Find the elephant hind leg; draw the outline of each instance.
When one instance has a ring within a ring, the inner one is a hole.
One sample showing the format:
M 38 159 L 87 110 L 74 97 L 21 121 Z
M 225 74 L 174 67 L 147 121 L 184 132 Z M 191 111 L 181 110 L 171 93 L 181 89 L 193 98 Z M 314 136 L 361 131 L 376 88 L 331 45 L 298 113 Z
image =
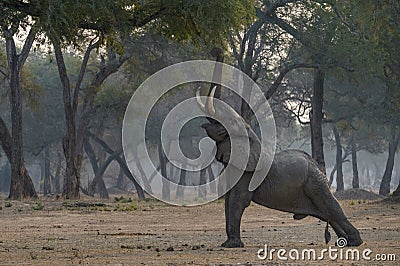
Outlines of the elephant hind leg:
M 311 199 L 313 203 L 318 209 L 320 218 L 330 223 L 338 237 L 345 237 L 349 246 L 359 246 L 362 242 L 359 232 L 347 219 L 341 207 L 330 191 L 325 177 L 316 166 L 310 164 L 309 171 L 309 175 L 304 188 L 305 194 Z

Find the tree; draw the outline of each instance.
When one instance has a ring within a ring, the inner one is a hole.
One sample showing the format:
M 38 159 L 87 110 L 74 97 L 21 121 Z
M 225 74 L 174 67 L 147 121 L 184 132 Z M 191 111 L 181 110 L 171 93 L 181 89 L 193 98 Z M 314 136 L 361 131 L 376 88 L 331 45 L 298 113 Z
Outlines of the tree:
M 395 160 L 395 156 L 397 149 L 398 146 L 400 142 L 400 130 L 395 131 L 397 130 L 394 128 L 390 128 L 391 132 L 389 140 L 389 145 L 388 158 L 386 164 L 385 171 L 383 175 L 382 180 L 379 191 L 379 194 L 382 195 L 387 196 L 390 192 L 390 186 Z
M 9 199 L 35 198 L 37 195 L 31 179 L 25 166 L 23 150 L 22 121 L 22 103 L 21 72 L 26 61 L 37 33 L 37 29 L 35 23 L 30 22 L 29 17 L 18 10 L 9 10 L 2 1 L 0 4 L 2 10 L 0 14 L 0 28 L 1 34 L 6 42 L 6 50 L 8 66 L 8 73 L 7 78 L 9 82 L 11 111 L 11 121 L 12 127 L 10 133 L 3 119 L 0 117 L 0 134 L 1 144 L 11 164 L 11 181 Z M 28 30 L 28 33 L 20 53 L 18 55 L 14 37 Z
M 221 42 L 228 29 L 239 26 L 243 18 L 250 8 L 249 2 L 237 1 L 225 1 L 224 4 L 214 2 L 210 5 L 193 1 L 184 2 L 186 8 L 182 8 L 182 1 L 171 1 L 166 5 L 156 2 L 150 2 L 131 8 L 126 2 L 104 1 L 95 1 L 78 7 L 73 5 L 74 1 L 64 1 L 62 5 L 52 5 L 50 10 L 54 16 L 50 16 L 49 26 L 47 32 L 53 46 L 63 90 L 63 98 L 66 121 L 66 135 L 63 141 L 64 152 L 67 164 L 65 185 L 63 195 L 67 198 L 79 198 L 80 173 L 83 156 L 82 156 L 86 133 L 94 100 L 101 86 L 108 76 L 117 71 L 132 55 L 132 51 L 124 48 L 125 42 L 129 41 L 129 34 L 135 30 L 145 29 L 145 26 L 159 28 L 164 35 L 180 40 L 191 39 L 201 41 L 214 41 Z M 80 71 L 72 94 L 71 92 L 71 80 L 66 68 L 61 46 L 72 43 L 82 46 L 87 44 Z M 99 69 L 95 76 L 85 88 L 81 87 L 91 52 L 101 46 L 105 48 L 106 53 L 102 54 Z M 78 114 L 79 93 L 83 91 L 83 104 Z M 59 14 L 70 17 L 67 25 L 63 25 L 64 22 Z M 95 39 L 89 40 L 79 40 L 78 36 L 86 36 Z M 113 24 L 107 23 L 110 19 L 118 23 Z M 208 19 L 211 15 L 215 19 Z M 226 15 L 221 17 L 221 12 Z
M 241 23 L 251 17 L 252 6 L 250 1 L 231 0 L 222 2 L 206 1 L 169 1 L 165 3 L 157 1 L 148 1 L 144 2 L 128 1 L 93 0 L 88 2 L 64 1 L 35 1 L 31 2 L 11 1 L 1 1 L 0 5 L 4 11 L 4 20 L 9 19 L 8 13 L 17 13 L 24 18 L 29 17 L 31 22 L 36 23 L 41 32 L 45 32 L 52 43 L 63 89 L 66 124 L 66 135 L 63 142 L 64 152 L 66 159 L 66 180 L 63 193 L 66 198 L 75 198 L 79 197 L 80 172 L 85 134 L 87 127 L 89 114 L 95 97 L 105 79 L 114 72 L 130 57 L 131 53 L 123 48 L 123 42 L 129 41 L 128 34 L 138 34 L 152 28 L 166 36 L 179 41 L 192 40 L 198 43 L 218 42 L 222 43 L 231 27 L 240 27 Z M 73 92 L 70 91 L 72 83 L 71 77 L 67 73 L 62 50 L 67 47 L 85 49 L 80 71 L 75 82 Z M 98 72 L 88 85 L 82 85 L 91 52 L 102 47 L 100 64 Z M 83 93 L 83 103 L 79 104 L 79 95 Z M 46 44 L 47 40 L 43 37 L 39 42 Z
M 374 103 L 370 106 L 374 109 L 375 126 L 380 126 L 386 131 L 386 135 L 389 143 L 389 154 L 386 165 L 385 171 L 379 191 L 381 195 L 388 195 L 390 192 L 390 185 L 393 168 L 393 164 L 398 143 L 398 127 L 400 119 L 398 110 L 400 106 L 400 93 L 398 89 L 400 82 L 400 57 L 398 52 L 398 48 L 400 44 L 400 19 L 398 15 L 399 4 L 398 1 L 384 1 L 378 2 L 369 0 L 367 1 L 345 1 L 335 3 L 342 14 L 342 19 L 352 30 L 358 37 L 357 46 L 358 50 L 354 50 L 357 57 L 363 59 L 363 67 L 370 80 L 380 83 L 379 90 L 375 90 Z
M 120 167 L 125 174 L 133 183 L 135 187 L 138 194 L 139 199 L 143 199 L 145 198 L 143 190 L 134 178 L 127 165 L 126 164 L 124 159 L 119 156 L 122 152 L 122 148 L 119 148 L 121 149 L 114 151 L 107 145 L 108 144 L 96 136 L 92 134 L 89 133 L 89 136 L 100 145 L 104 148 L 104 150 L 111 156 L 106 160 L 110 162 L 113 160 L 115 160 L 119 163 Z M 101 169 L 95 173 L 99 174 L 103 174 L 105 170 L 109 163 L 105 162 L 103 165 L 102 169 Z
M 356 134 L 354 131 L 353 131 L 351 135 L 350 144 L 351 148 L 352 160 L 352 167 L 353 175 L 352 186 L 354 189 L 358 189 L 360 186 L 358 169 L 357 154 Z
M 102 128 L 107 136 L 116 136 L 114 139 L 108 137 L 108 142 L 111 147 L 121 147 L 120 139 L 123 117 L 130 98 L 133 93 L 136 89 L 150 74 L 170 65 L 195 58 L 203 58 L 207 56 L 206 48 L 194 46 L 190 41 L 184 44 L 169 39 L 154 32 L 148 32 L 133 40 L 130 46 L 134 47 L 131 57 L 122 68 L 105 82 L 98 94 L 95 100 L 92 114 L 90 120 L 89 128 L 97 137 L 102 138 Z M 146 135 L 146 143 L 138 143 L 134 146 L 138 148 L 145 144 L 148 149 L 155 149 L 159 142 L 162 121 L 165 117 L 170 109 L 180 102 L 192 96 L 192 90 L 182 88 L 178 91 L 174 91 L 170 94 L 153 108 L 158 111 L 152 113 L 147 120 L 148 122 L 150 135 Z M 129 166 L 134 176 L 142 181 L 147 191 L 153 191 L 150 185 L 151 181 L 146 176 L 145 170 L 137 151 L 133 153 L 134 159 Z M 92 180 L 88 190 L 90 195 L 91 189 L 96 187 L 97 181 L 103 181 L 97 178 Z M 102 161 L 99 155 L 98 149 L 94 149 L 96 154 L 89 162 L 95 161 L 94 157 L 97 156 L 97 161 Z M 181 134 L 182 138 L 191 138 L 191 134 Z M 174 166 L 166 161 L 167 165 L 172 171 Z M 159 160 L 155 158 L 153 163 L 158 164 Z M 170 173 L 163 176 L 167 178 L 172 176 Z M 183 174 L 181 182 L 187 178 Z M 194 127 L 191 133 L 197 133 Z
M 346 68 L 347 63 L 345 55 L 340 57 L 340 45 L 335 41 L 339 36 L 338 32 L 343 30 L 343 26 L 337 15 L 332 10 L 329 5 L 319 1 L 299 1 L 283 0 L 281 1 L 263 1 L 262 5 L 257 8 L 256 21 L 250 25 L 244 33 L 237 32 L 231 35 L 231 46 L 239 67 L 247 74 L 258 82 L 271 74 L 274 78 L 265 91 L 265 95 L 268 100 L 277 90 L 287 74 L 294 69 L 303 68 L 314 68 L 314 78 L 310 118 L 312 150 L 312 155 L 325 172 L 325 163 L 323 149 L 322 123 L 323 119 L 324 85 L 326 73 L 329 69 L 339 67 Z M 245 118 L 248 107 L 242 102 L 242 114 Z M 279 58 L 275 62 L 269 58 Z M 271 56 L 275 51 L 277 55 Z
M 336 146 L 336 175 L 337 187 L 336 191 L 340 191 L 344 190 L 343 170 L 342 169 L 342 147 L 340 139 L 340 134 L 335 124 L 333 124 L 332 127 L 335 138 Z

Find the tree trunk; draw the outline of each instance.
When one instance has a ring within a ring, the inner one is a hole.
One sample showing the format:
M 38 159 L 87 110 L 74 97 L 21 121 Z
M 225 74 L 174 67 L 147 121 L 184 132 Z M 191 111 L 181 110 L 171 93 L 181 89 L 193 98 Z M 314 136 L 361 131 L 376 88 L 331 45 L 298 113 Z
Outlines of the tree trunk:
M 167 159 L 164 153 L 161 142 L 158 145 L 158 152 L 160 165 L 160 169 L 162 177 L 162 199 L 165 200 L 169 201 L 170 199 L 170 185 L 167 178 L 167 171 L 166 167 L 167 163 Z
M 210 183 L 215 180 L 215 177 L 212 169 L 211 164 L 207 167 L 209 177 L 210 187 L 210 192 L 212 193 L 216 193 L 217 191 L 216 184 L 214 183 Z
M 102 58 L 99 69 L 94 78 L 84 90 L 83 101 L 81 107 L 79 119 L 77 117 L 79 102 L 79 95 L 82 90 L 81 85 L 84 78 L 91 52 L 100 45 L 101 39 L 88 46 L 82 60 L 80 71 L 78 75 L 73 94 L 71 95 L 70 81 L 67 72 L 60 44 L 55 36 L 50 32 L 49 36 L 53 45 L 59 73 L 63 89 L 63 97 L 66 126 L 66 135 L 63 141 L 64 152 L 66 160 L 66 174 L 65 178 L 63 196 L 70 199 L 75 198 L 79 198 L 80 178 L 80 173 L 83 157 L 83 152 L 85 140 L 87 134 L 90 117 L 93 110 L 93 102 L 101 86 L 108 76 L 116 72 L 131 55 L 131 53 L 125 53 L 117 57 L 115 52 L 109 51 L 108 61 Z M 77 123 L 78 119 L 79 125 Z
M 381 182 L 381 175 L 380 171 L 381 172 L 379 167 L 376 161 L 374 161 L 373 164 L 375 169 L 374 173 L 374 177 L 373 188 L 378 188 L 380 186 Z
M 51 189 L 50 170 L 50 153 L 48 145 L 45 149 L 44 160 L 44 174 L 43 193 L 45 197 L 51 193 Z
M 0 171 L 0 191 L 3 192 L 7 192 L 10 190 L 10 186 L 11 176 L 10 166 L 8 162 L 5 164 Z
M 351 138 L 351 145 L 352 163 L 352 168 L 353 174 L 352 187 L 356 189 L 360 188 L 359 187 L 359 175 L 358 171 L 357 154 L 357 148 L 355 138 L 355 134 L 353 131 Z
M 40 163 L 40 176 L 39 187 L 38 191 L 39 193 L 43 193 L 44 189 L 45 170 L 45 168 L 44 155 L 41 157 L 43 157 Z
M 185 197 L 184 196 L 184 187 L 186 184 L 186 175 L 187 171 L 185 170 L 187 167 L 187 163 L 185 160 L 182 165 L 180 171 L 179 180 L 176 192 L 176 199 Z
M 23 65 L 25 62 L 33 42 L 35 34 L 31 28 L 20 55 L 17 55 L 13 34 L 6 35 L 6 47 L 9 73 L 10 97 L 11 113 L 12 133 L 11 137 L 8 131 L 4 132 L 4 127 L 3 130 L 2 135 L 6 134 L 5 139 L 2 138 L 2 142 L 7 142 L 8 144 L 2 144 L 3 148 L 8 145 L 11 150 L 5 150 L 11 165 L 11 181 L 9 197 L 11 199 L 36 198 L 37 196 L 33 183 L 26 169 L 24 160 L 23 147 L 23 136 L 22 113 L 22 94 L 20 82 L 20 76 Z
M 385 171 L 382 179 L 380 187 L 379 192 L 380 195 L 387 196 L 390 192 L 390 186 L 395 159 L 395 155 L 397 148 L 398 145 L 400 141 L 400 133 L 397 134 L 397 137 L 394 131 L 390 137 L 389 144 L 389 148 L 388 159 L 387 159 Z
M 336 191 L 343 191 L 344 189 L 343 173 L 342 168 L 342 148 L 340 139 L 340 135 L 337 128 L 335 124 L 332 125 L 333 133 L 335 138 L 336 148 L 336 175 L 337 187 Z
M 336 162 L 330 174 L 329 182 L 329 186 L 331 186 L 333 182 L 335 173 L 336 173 L 337 169 L 337 165 Z
M 367 163 L 366 167 L 366 171 L 365 169 L 366 175 L 366 179 L 368 180 L 368 184 L 372 185 L 371 186 L 373 185 L 373 181 L 371 179 L 369 166 Z
M 68 137 L 64 137 L 64 154 L 66 161 L 66 169 L 64 181 L 63 192 L 63 196 L 67 199 L 79 199 L 80 197 L 79 191 L 80 187 L 80 173 L 81 169 L 82 157 L 77 155 L 75 149 L 75 145 L 71 143 L 75 143 L 75 136 L 74 136 L 68 140 Z M 69 135 L 71 134 L 66 134 Z
M 126 190 L 126 186 L 125 177 L 124 173 L 121 167 L 120 168 L 120 169 L 117 180 L 116 185 L 116 187 L 122 190 Z
M 313 97 L 312 98 L 312 108 L 310 120 L 311 130 L 311 136 L 312 156 L 316 161 L 320 167 L 323 172 L 326 173 L 324 156 L 323 141 L 322 127 L 323 115 L 323 108 L 324 86 L 324 80 L 325 74 L 323 70 L 319 69 L 315 69 L 314 72 Z
M 83 155 L 80 155 L 77 149 L 76 122 L 76 116 L 72 104 L 71 90 L 70 83 L 61 49 L 59 43 L 54 39 L 52 39 L 57 66 L 61 82 L 62 83 L 64 111 L 66 124 L 66 134 L 63 140 L 63 149 L 66 162 L 66 168 L 63 191 L 63 196 L 67 199 L 79 199 L 80 179 L 80 173 Z
M 89 139 L 86 139 L 85 144 L 85 150 L 91 164 L 94 175 L 95 176 L 89 185 L 88 189 L 88 193 L 90 196 L 94 196 L 94 193 L 98 193 L 102 199 L 103 198 L 108 199 L 109 197 L 108 190 L 107 192 L 106 186 L 103 179 L 104 173 L 108 166 L 115 158 L 111 160 L 99 160 L 100 164 L 100 168 L 99 166 L 96 155 L 92 146 Z M 118 157 L 120 153 L 116 155 Z M 104 161 L 105 162 L 100 162 L 100 161 Z
M 207 195 L 207 188 L 206 190 L 203 186 L 202 188 L 201 185 L 207 184 L 206 173 L 207 168 L 204 168 L 200 170 L 199 183 L 200 186 L 198 191 L 198 197 L 201 198 L 205 199 Z
M 115 156 L 115 160 L 117 161 L 124 173 L 133 183 L 138 194 L 138 198 L 140 199 L 144 199 L 145 195 L 143 190 L 140 185 L 139 185 L 130 171 L 124 159 L 119 156 Z M 111 155 L 115 154 L 115 151 L 110 148 L 105 142 L 96 136 L 89 132 L 88 131 L 88 136 L 89 136 L 95 141 L 102 146 L 107 153 Z
M 56 170 L 54 177 L 54 185 L 55 193 L 59 194 L 61 191 L 60 181 L 61 171 L 61 166 L 62 160 L 61 156 L 63 156 L 58 152 L 57 151 L 58 157 L 58 158 Z
M 11 135 L 3 119 L 0 116 L 0 134 L 1 146 L 8 159 L 9 162 L 11 162 L 12 144 L 12 140 Z
M 140 199 L 145 199 L 145 195 L 143 190 L 139 184 L 137 182 L 127 166 L 124 160 L 119 156 L 117 156 L 116 159 L 122 169 L 123 169 L 124 173 L 133 183 L 137 192 L 139 200 Z
M 141 165 L 139 157 L 137 155 L 138 152 L 136 150 L 136 153 L 134 155 L 134 159 L 136 163 L 136 165 L 140 175 L 141 175 L 144 187 L 145 187 L 145 189 L 148 193 L 152 193 L 152 190 L 149 181 L 146 176 L 146 174 Z
M 105 185 L 103 177 L 106 170 L 112 161 L 119 157 L 122 152 L 122 148 L 120 148 L 120 149 L 111 154 L 107 159 L 101 166 L 101 167 L 96 170 L 94 179 L 93 180 L 88 189 L 89 195 L 93 195 L 93 191 L 95 190 L 95 187 L 97 187 L 97 190 L 101 198 L 109 199 L 109 195 Z

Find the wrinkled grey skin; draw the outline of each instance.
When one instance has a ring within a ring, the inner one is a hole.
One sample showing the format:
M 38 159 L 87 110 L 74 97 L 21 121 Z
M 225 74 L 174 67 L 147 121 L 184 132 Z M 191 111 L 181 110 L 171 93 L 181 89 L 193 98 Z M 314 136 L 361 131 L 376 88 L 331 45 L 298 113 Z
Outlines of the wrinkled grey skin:
M 254 172 L 246 170 L 237 183 L 225 196 L 226 231 L 228 238 L 221 246 L 231 248 L 244 246 L 240 236 L 240 225 L 242 216 L 245 209 L 252 201 L 263 206 L 282 211 L 293 213 L 293 218 L 297 220 L 304 218 L 309 215 L 327 222 L 331 225 L 338 237 L 343 237 L 347 239 L 348 246 L 359 246 L 362 242 L 359 232 L 347 219 L 340 205 L 330 191 L 326 178 L 310 155 L 300 150 L 287 150 L 276 154 L 273 161 L 268 175 L 257 189 L 253 191 L 248 190 L 249 184 Z M 209 137 L 216 141 L 217 147 L 216 159 L 226 166 L 229 159 L 230 150 L 229 137 L 226 130 L 217 122 L 202 125 Z M 211 112 L 213 116 L 219 115 L 219 119 L 223 119 L 222 114 L 218 114 L 218 110 L 213 109 L 213 105 L 209 103 L 203 105 L 198 97 L 198 103 L 201 109 L 207 114 Z M 250 141 L 257 142 L 253 138 L 255 132 L 250 132 Z M 250 147 L 250 153 L 256 153 L 257 149 Z M 251 158 L 258 158 L 257 154 Z

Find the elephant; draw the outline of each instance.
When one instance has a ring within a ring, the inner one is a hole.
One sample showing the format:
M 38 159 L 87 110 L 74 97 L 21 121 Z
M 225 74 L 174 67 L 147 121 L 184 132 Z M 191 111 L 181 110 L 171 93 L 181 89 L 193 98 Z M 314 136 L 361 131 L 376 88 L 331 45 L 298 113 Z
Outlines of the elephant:
M 348 246 L 358 246 L 363 242 L 358 231 L 348 220 L 338 202 L 331 192 L 325 175 L 320 169 L 315 160 L 306 152 L 298 150 L 285 150 L 274 155 L 271 166 L 267 175 L 260 185 L 253 191 L 249 191 L 249 184 L 257 165 L 260 149 L 259 139 L 253 130 L 233 108 L 214 108 L 215 85 L 205 103 L 201 101 L 199 88 L 196 94 L 197 105 L 209 118 L 210 122 L 202 125 L 209 137 L 215 141 L 217 146 L 216 159 L 227 167 L 230 155 L 230 138 L 226 128 L 216 121 L 224 121 L 228 119 L 228 124 L 236 123 L 232 119 L 241 120 L 247 130 L 250 146 L 250 154 L 247 166 L 239 180 L 225 195 L 225 211 L 227 240 L 223 243 L 221 247 L 231 248 L 244 247 L 240 234 L 240 223 L 245 208 L 249 206 L 252 201 L 263 206 L 282 211 L 292 213 L 295 220 L 299 220 L 308 216 L 312 216 L 326 222 L 325 241 L 329 242 L 330 236 L 328 229 L 328 223 L 339 237 L 346 238 Z M 232 112 L 229 119 L 225 112 Z

